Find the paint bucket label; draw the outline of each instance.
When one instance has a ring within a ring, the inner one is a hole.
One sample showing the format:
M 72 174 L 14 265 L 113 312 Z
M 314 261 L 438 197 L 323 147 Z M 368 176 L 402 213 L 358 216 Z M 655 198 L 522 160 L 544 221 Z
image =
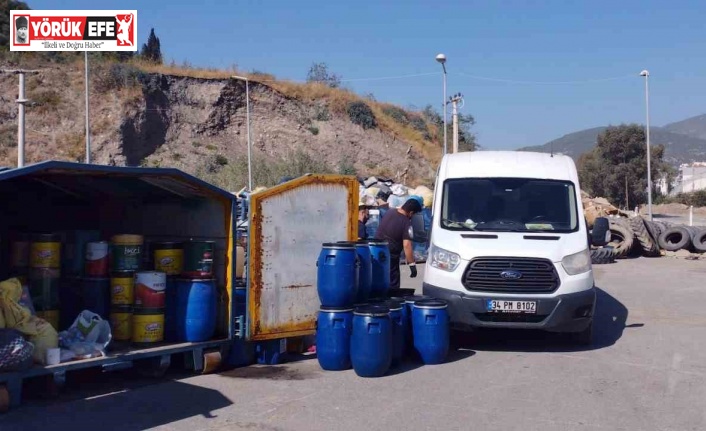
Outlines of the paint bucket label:
M 155 269 L 158 271 L 164 272 L 168 275 L 177 275 L 182 272 L 183 264 L 183 258 L 184 254 L 182 249 L 159 249 L 154 251 L 155 261 Z
M 164 340 L 164 313 L 159 314 L 133 314 L 132 329 L 132 341 L 136 343 L 149 343 L 160 342 Z
M 119 309 L 114 309 L 110 315 L 110 322 L 113 339 L 120 341 L 127 341 L 131 339 L 132 333 L 132 324 L 133 316 L 130 309 L 123 310 Z
M 161 308 L 165 306 L 166 275 L 164 272 L 148 271 L 143 272 L 139 272 L 135 274 L 135 305 L 147 308 Z
M 141 269 L 142 259 L 143 237 L 138 235 L 117 235 L 112 238 L 110 249 L 111 253 L 111 269 L 114 271 L 133 271 Z
M 111 303 L 115 305 L 132 305 L 134 301 L 134 278 L 130 272 L 125 276 L 113 277 L 110 279 L 111 291 Z
M 109 246 L 108 242 L 89 242 L 86 247 L 86 260 L 85 271 L 87 276 L 98 277 L 105 277 L 108 273 L 109 262 L 108 258 Z
M 60 242 L 32 242 L 30 246 L 30 265 L 34 268 L 60 268 Z

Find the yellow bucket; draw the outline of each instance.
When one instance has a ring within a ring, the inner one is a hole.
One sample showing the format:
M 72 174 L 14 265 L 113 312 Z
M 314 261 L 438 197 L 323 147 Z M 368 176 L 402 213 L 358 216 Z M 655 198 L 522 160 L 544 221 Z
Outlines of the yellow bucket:
M 111 294 L 111 305 L 133 305 L 134 301 L 134 271 L 116 271 L 111 274 L 110 282 Z
M 60 256 L 61 250 L 61 244 L 58 235 L 50 234 L 41 234 L 34 237 L 30 245 L 30 266 L 33 268 L 60 268 L 61 262 Z
M 164 272 L 168 275 L 180 275 L 183 269 L 184 252 L 182 243 L 168 242 L 154 243 L 154 266 L 156 271 Z
M 164 341 L 164 308 L 136 308 L 133 310 L 132 323 L 132 342 L 136 344 L 152 344 Z
M 48 322 L 58 333 L 59 329 L 59 320 L 60 314 L 59 310 L 46 310 L 42 311 L 36 311 L 37 317 L 41 318 Z
M 132 308 L 129 306 L 118 306 L 112 308 L 110 315 L 110 322 L 113 338 L 118 341 L 130 341 L 132 334 Z

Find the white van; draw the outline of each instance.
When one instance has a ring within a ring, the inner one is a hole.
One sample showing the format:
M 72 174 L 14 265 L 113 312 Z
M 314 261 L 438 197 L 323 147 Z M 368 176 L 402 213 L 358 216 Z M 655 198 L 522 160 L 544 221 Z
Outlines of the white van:
M 447 300 L 452 326 L 460 330 L 486 327 L 529 328 L 572 333 L 578 343 L 591 344 L 596 295 L 589 246 L 589 238 L 583 212 L 576 166 L 570 157 L 543 153 L 511 151 L 478 151 L 444 155 L 440 165 L 435 186 L 432 227 L 428 235 L 430 246 L 423 282 L 423 294 Z

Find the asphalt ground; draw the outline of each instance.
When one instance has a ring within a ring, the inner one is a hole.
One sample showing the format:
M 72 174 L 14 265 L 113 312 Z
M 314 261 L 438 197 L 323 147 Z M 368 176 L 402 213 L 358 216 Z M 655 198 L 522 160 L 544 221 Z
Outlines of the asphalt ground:
M 83 376 L 80 382 L 71 382 L 58 398 L 31 397 L 19 408 L 0 416 L 1 431 L 93 429 L 126 431 L 151 429 L 178 430 L 441 430 L 500 429 L 509 430 L 706 430 L 706 282 L 706 262 L 663 257 L 620 260 L 614 264 L 593 266 L 599 290 L 597 309 L 595 344 L 589 348 L 578 348 L 565 337 L 539 332 L 517 331 L 485 331 L 459 338 L 446 364 L 431 366 L 409 363 L 381 378 L 360 378 L 351 370 L 340 372 L 322 372 L 315 357 L 275 366 L 250 366 L 216 374 L 195 376 L 173 371 L 161 379 L 145 379 L 131 371 Z M 422 276 L 412 280 L 403 266 L 403 287 L 420 288 Z

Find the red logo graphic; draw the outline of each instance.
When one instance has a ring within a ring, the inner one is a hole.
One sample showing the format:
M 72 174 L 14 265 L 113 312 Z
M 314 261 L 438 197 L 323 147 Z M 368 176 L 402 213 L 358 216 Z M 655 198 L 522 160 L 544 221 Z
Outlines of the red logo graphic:
M 132 14 L 127 14 L 123 15 L 116 15 L 117 33 L 117 44 L 120 46 L 135 46 L 135 38 L 133 22 L 134 18 Z

